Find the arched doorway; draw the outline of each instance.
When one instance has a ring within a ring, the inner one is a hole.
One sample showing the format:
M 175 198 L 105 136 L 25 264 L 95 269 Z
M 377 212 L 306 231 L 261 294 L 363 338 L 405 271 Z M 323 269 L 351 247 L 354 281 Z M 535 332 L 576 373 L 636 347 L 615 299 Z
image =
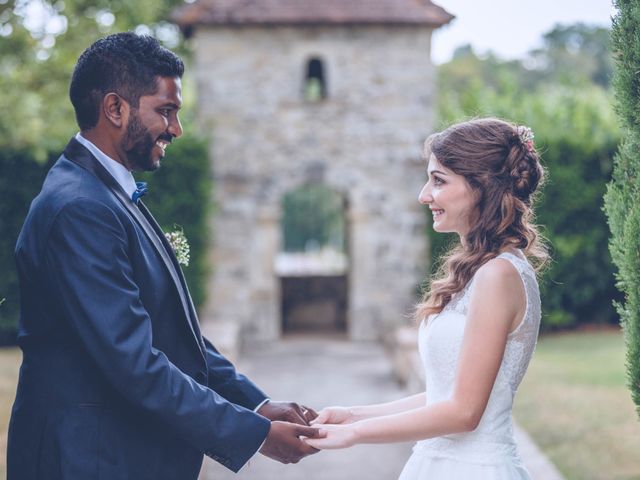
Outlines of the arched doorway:
M 347 235 L 348 226 L 346 220 L 347 202 L 341 194 L 321 184 L 307 184 L 288 193 L 282 198 L 282 214 L 281 218 L 282 242 L 276 261 L 275 270 L 280 280 L 281 296 L 282 333 L 347 333 L 348 272 L 349 266 Z

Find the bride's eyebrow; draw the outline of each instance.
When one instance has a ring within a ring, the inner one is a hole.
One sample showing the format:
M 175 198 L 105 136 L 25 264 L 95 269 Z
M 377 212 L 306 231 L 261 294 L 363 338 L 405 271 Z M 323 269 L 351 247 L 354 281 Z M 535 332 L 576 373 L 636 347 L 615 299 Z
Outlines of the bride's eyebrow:
M 430 170 L 432 171 L 428 171 L 429 176 L 430 175 L 437 174 L 445 176 L 448 175 L 444 172 L 439 170 Z

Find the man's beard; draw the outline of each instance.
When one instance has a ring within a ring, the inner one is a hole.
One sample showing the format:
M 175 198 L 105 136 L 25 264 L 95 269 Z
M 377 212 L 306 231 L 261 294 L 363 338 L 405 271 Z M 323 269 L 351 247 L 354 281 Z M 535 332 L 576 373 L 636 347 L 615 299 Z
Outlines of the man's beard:
M 155 145 L 155 141 L 149 132 L 144 126 L 135 112 L 132 112 L 125 136 L 123 140 L 123 148 L 127 155 L 129 166 L 133 171 L 153 171 L 159 168 L 160 162 L 154 162 L 152 158 L 152 151 Z

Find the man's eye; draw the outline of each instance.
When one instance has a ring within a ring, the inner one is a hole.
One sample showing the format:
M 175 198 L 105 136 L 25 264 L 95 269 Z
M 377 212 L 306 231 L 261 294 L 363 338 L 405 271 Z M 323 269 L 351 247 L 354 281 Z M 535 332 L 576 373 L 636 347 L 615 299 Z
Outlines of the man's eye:
M 166 117 L 169 116 L 170 112 L 170 110 L 168 109 L 162 109 L 158 112 L 160 112 L 160 114 Z

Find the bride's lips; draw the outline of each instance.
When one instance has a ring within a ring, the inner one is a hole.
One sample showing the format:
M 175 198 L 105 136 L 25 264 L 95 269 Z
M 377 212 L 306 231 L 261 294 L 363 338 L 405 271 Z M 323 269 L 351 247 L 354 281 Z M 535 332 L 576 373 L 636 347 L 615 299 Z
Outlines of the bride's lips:
M 433 218 L 434 221 L 438 219 L 444 212 L 444 210 L 442 209 L 431 209 L 432 214 Z

